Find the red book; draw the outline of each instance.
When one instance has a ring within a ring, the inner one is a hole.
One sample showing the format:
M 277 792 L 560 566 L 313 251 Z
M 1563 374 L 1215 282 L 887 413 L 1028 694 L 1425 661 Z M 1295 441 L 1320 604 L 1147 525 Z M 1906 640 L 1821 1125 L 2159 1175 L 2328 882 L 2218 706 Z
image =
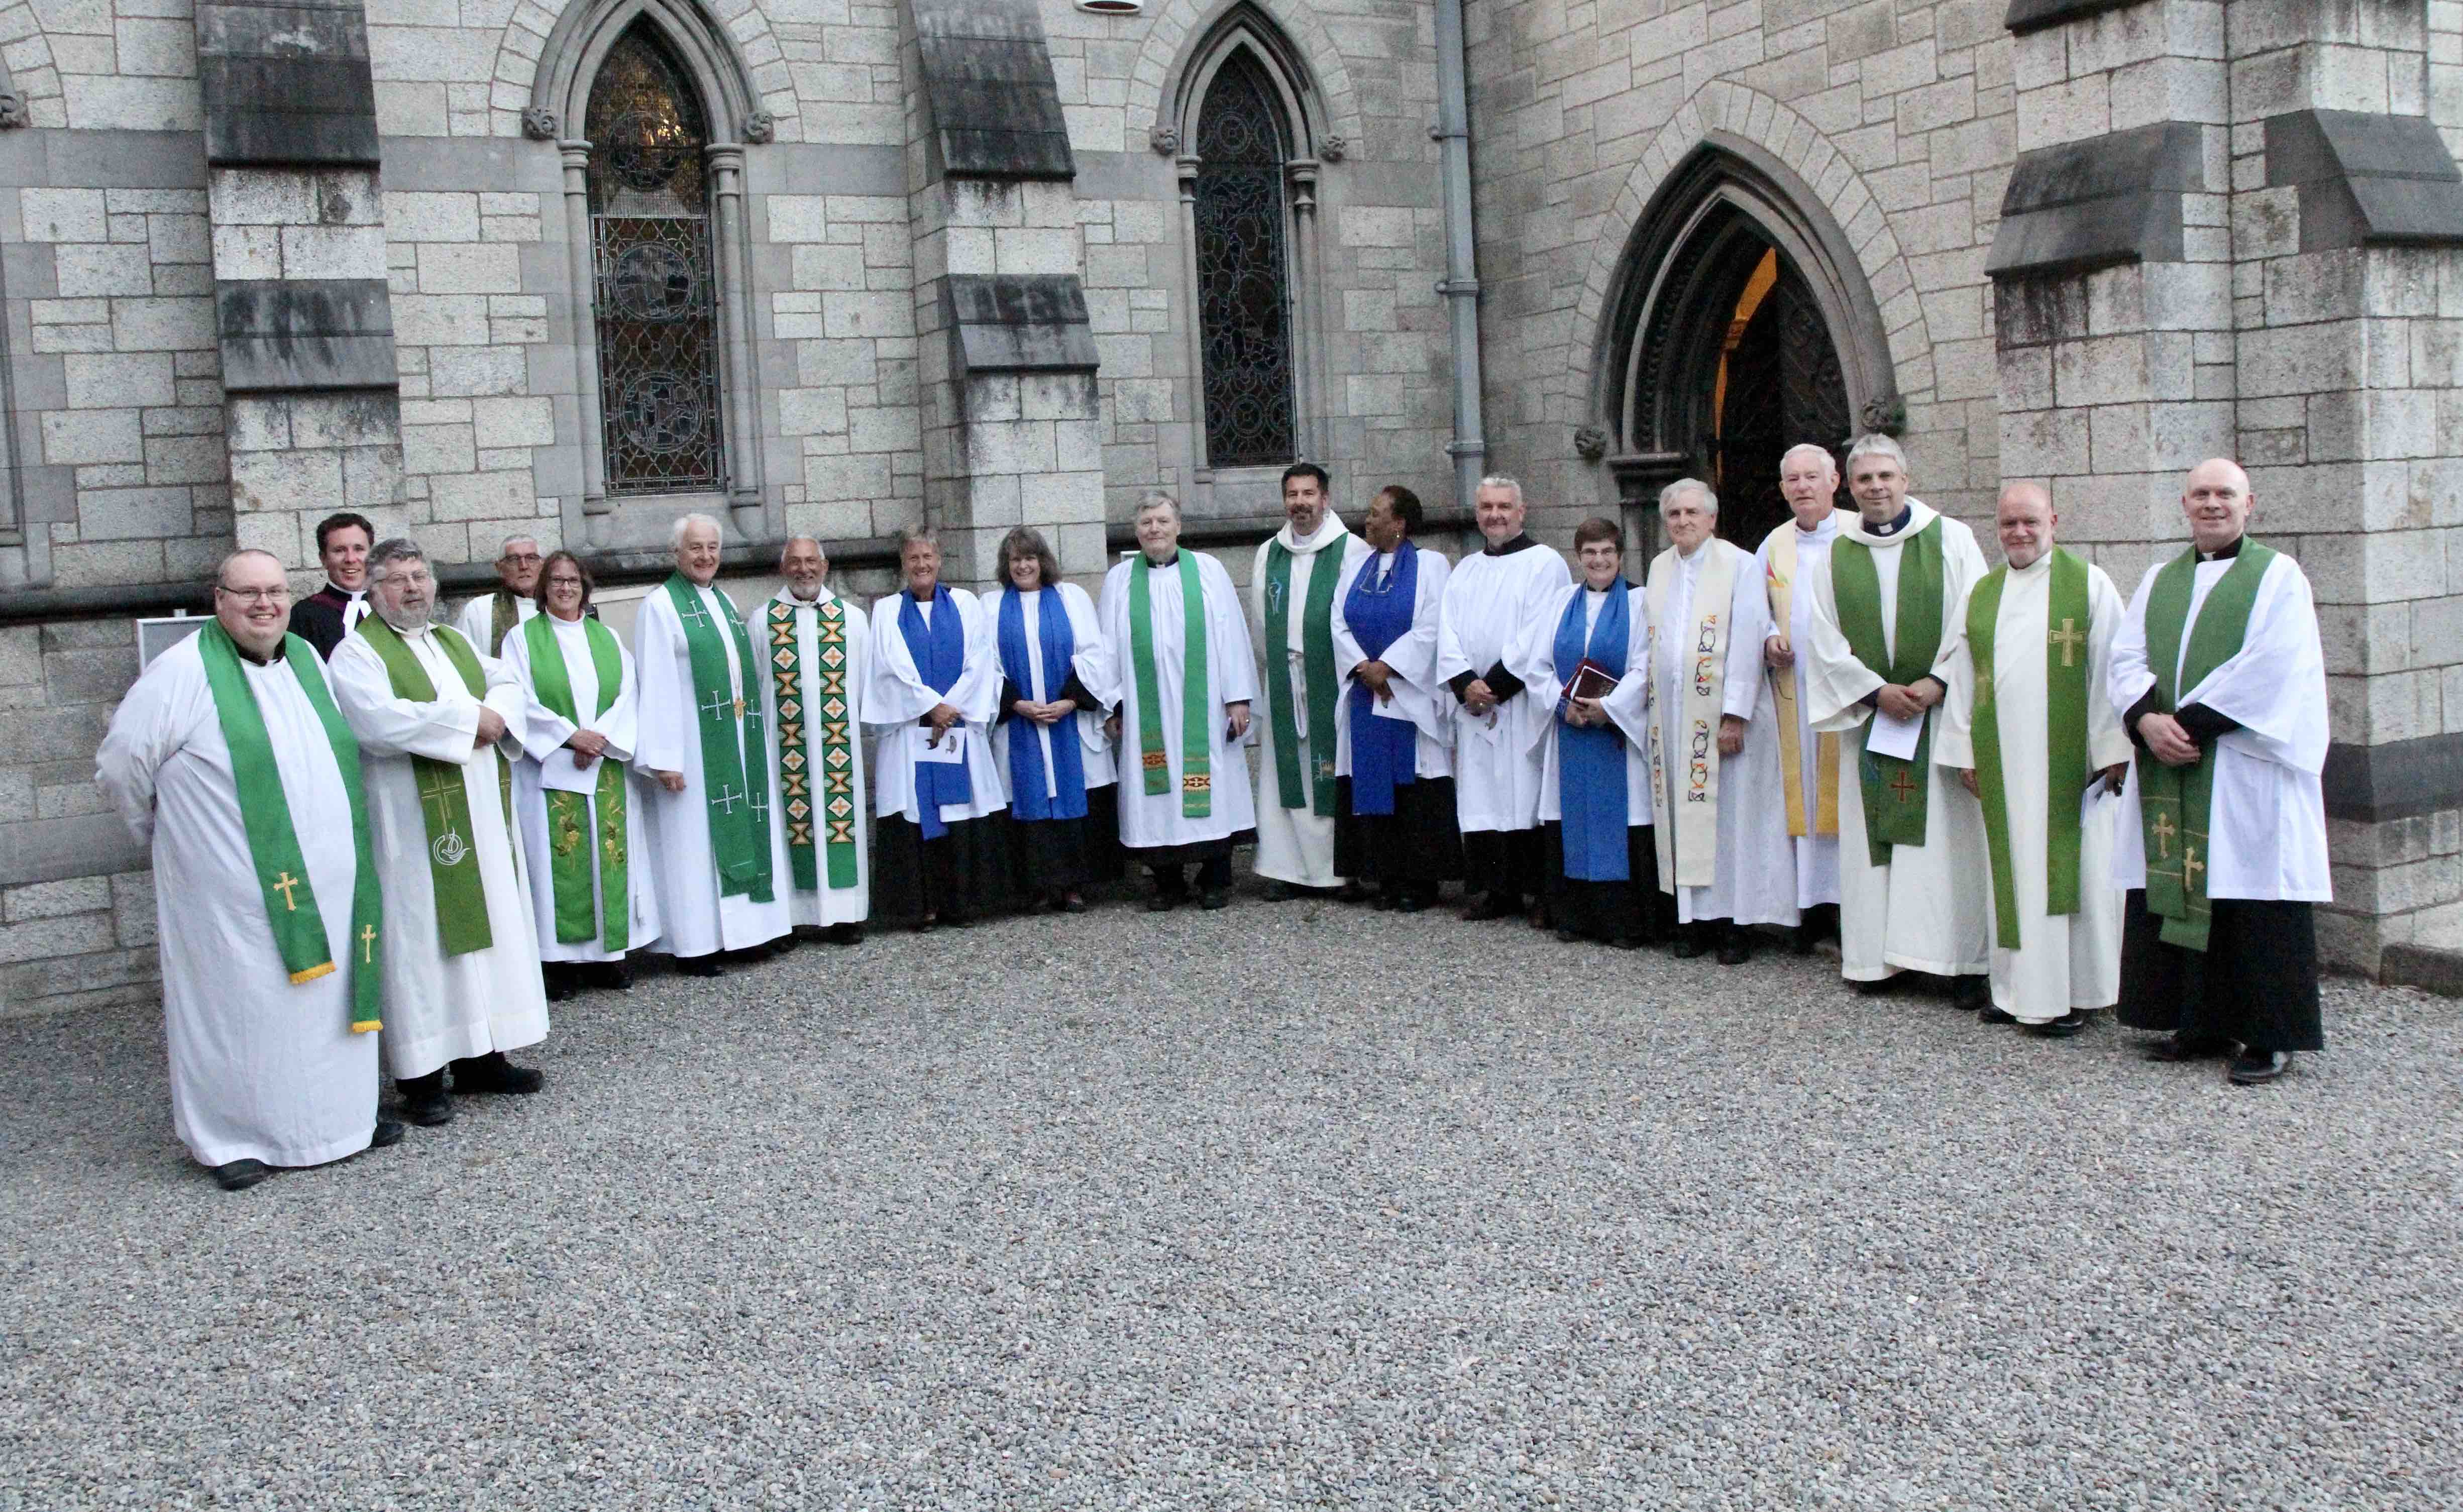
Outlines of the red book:
M 1585 658 L 1577 667 L 1567 688 L 1567 698 L 1601 699 L 1612 692 L 1619 685 L 1620 679 L 1593 660 Z

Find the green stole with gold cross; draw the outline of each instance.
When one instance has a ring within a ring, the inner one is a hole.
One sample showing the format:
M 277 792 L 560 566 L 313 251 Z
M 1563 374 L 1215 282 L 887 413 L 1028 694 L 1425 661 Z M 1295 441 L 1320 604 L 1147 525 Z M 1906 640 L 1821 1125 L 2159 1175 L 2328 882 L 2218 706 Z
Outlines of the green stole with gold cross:
M 1331 635 L 1331 612 L 1349 533 L 1339 531 L 1335 539 L 1319 547 L 1313 563 L 1302 625 L 1303 667 L 1312 772 L 1302 774 L 1287 657 L 1293 554 L 1278 538 L 1268 545 L 1264 608 L 1268 700 L 1274 738 L 1278 804 L 1285 809 L 1312 809 L 1319 817 L 1334 817 L 1337 800 L 1335 723 L 1340 691 Z
M 2196 687 L 2240 650 L 2262 580 L 2278 553 L 2246 538 L 2233 562 L 2208 593 L 2192 627 L 2188 625 L 2198 559 L 2194 547 L 2159 569 L 2146 604 L 2146 638 L 2156 712 L 2175 713 L 2181 692 Z M 2212 914 L 2206 878 L 2215 753 L 2210 744 L 2192 765 L 2171 768 L 2142 747 L 2136 756 L 2145 853 L 2147 908 L 2163 921 L 2159 934 L 2165 943 L 2203 953 L 2208 944 Z
M 743 895 L 757 903 L 770 903 L 774 897 L 768 818 L 769 765 L 759 700 L 736 695 L 725 644 L 692 583 L 678 572 L 665 581 L 665 587 L 686 638 L 697 717 L 708 835 L 723 896 Z M 712 587 L 711 595 L 717 602 L 746 684 L 757 674 L 746 628 L 728 595 Z
M 413 754 L 410 758 L 425 826 L 434 905 L 443 954 L 450 956 L 490 948 L 492 936 L 471 822 L 466 766 Z M 381 617 L 371 613 L 356 628 L 386 666 L 393 696 L 417 704 L 437 702 L 437 690 L 427 671 L 400 634 Z M 439 624 L 428 630 L 474 699 L 485 699 L 486 679 L 475 653 L 458 631 Z M 497 763 L 508 842 L 512 835 L 510 769 L 500 758 Z
M 588 941 L 596 932 L 605 953 L 620 955 L 629 948 L 630 893 L 627 844 L 627 787 L 622 763 L 601 756 L 593 793 L 543 789 L 547 811 L 552 891 L 556 937 L 561 944 Z M 570 725 L 580 726 L 569 672 L 552 615 L 543 611 L 522 625 L 537 700 Z M 615 634 L 594 618 L 580 620 L 598 685 L 596 717 L 604 716 L 621 693 L 621 655 Z M 601 902 L 593 902 L 594 876 Z M 592 838 L 594 813 L 598 834 Z
M 1893 686 L 1908 686 L 1930 671 L 1942 636 L 1945 579 L 1939 517 L 1904 538 L 1896 588 L 1896 655 L 1891 654 L 1881 613 L 1879 579 L 1870 545 L 1842 533 L 1832 547 L 1831 569 L 1840 627 L 1860 663 Z M 1889 866 L 1892 844 L 1925 845 L 1929 809 L 1929 769 L 1932 711 L 1926 712 L 1913 760 L 1903 760 L 1863 749 L 1871 728 L 1869 719 L 1859 730 L 1859 778 L 1870 866 Z
M 772 599 L 767 615 L 777 712 L 782 805 L 787 822 L 787 846 L 796 890 L 818 891 L 821 866 L 817 857 L 810 779 L 817 759 L 822 779 L 821 814 L 827 829 L 818 848 L 825 853 L 828 887 L 834 890 L 855 887 L 859 880 L 849 677 L 852 669 L 843 601 L 834 595 L 811 603 L 816 615 L 818 751 L 812 752 L 802 693 L 802 669 L 796 611 L 802 601 Z
M 301 984 L 329 975 L 338 969 L 292 818 L 276 756 L 234 643 L 218 623 L 208 621 L 197 639 L 217 718 L 230 754 L 237 801 L 278 953 L 292 984 Z M 358 742 L 334 703 L 314 649 L 297 635 L 286 635 L 280 652 L 323 729 L 350 806 L 356 859 L 350 940 L 362 952 L 353 978 L 350 1027 L 355 1034 L 381 1030 L 380 975 L 373 959 L 381 930 L 381 899 L 362 785 Z
M 2087 732 L 2091 617 L 2088 570 L 2082 559 L 2057 546 L 2051 552 L 2047 612 L 2046 676 L 2047 793 L 2046 914 L 2068 915 L 2079 912 L 2082 831 L 2080 791 L 2090 777 Z M 1999 948 L 2016 952 L 2021 944 L 2005 775 L 1994 678 L 1998 609 L 2010 573 L 2006 563 L 1980 580 L 1971 597 L 1966 626 L 1975 676 L 1972 738 L 1978 790 L 1986 827 Z

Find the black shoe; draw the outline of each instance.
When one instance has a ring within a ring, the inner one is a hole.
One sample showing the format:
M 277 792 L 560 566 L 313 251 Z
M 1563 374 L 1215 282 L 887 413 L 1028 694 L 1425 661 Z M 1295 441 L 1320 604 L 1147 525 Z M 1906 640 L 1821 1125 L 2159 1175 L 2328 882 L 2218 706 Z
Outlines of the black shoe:
M 599 985 L 603 990 L 630 993 L 634 983 L 634 969 L 630 960 L 621 960 L 598 963 L 597 970 Z
M 1371 893 L 1356 880 L 1346 882 L 1334 893 L 1334 900 L 1340 903 L 1356 905 L 1371 903 L 1377 901 L 1376 895 Z
M 223 1191 L 240 1191 L 257 1184 L 272 1173 L 271 1168 L 259 1161 L 252 1159 L 239 1159 L 211 1168 L 211 1174 Z
M 1224 909 L 1228 905 L 1228 888 L 1212 888 L 1204 890 L 1202 895 L 1200 905 L 1203 909 L 1210 911 Z
M 1411 894 L 1389 900 L 1381 897 L 1380 908 L 1388 908 L 1402 914 L 1416 914 L 1425 910 L 1427 904 L 1423 899 Z
M 1060 911 L 1071 914 L 1082 914 L 1088 911 L 1089 906 L 1081 897 L 1064 897 L 1057 906 Z
M 1978 1022 L 1991 1025 L 2006 1025 L 2017 1023 L 2014 1016 L 1989 1003 L 1977 1011 Z
M 1743 930 L 1732 930 L 1715 953 L 1719 965 L 1726 966 L 1741 965 L 1749 961 L 1753 953 L 1753 944 Z
M 548 1002 L 558 1002 L 570 999 L 575 992 L 575 985 L 569 971 L 559 966 L 549 966 L 542 969 L 543 995 Z
M 1265 887 L 1263 895 L 1266 902 L 1288 902 L 1296 895 L 1296 888 L 1291 885 L 1281 881 L 1269 881 Z
M 1649 942 L 1640 935 L 1631 933 L 1624 933 L 1617 936 L 1611 941 L 1613 948 L 1622 951 L 1637 951 L 1643 949 Z
M 798 935 L 793 930 L 767 944 L 768 953 L 773 956 L 784 955 L 796 950 L 801 942 Z
M 1511 917 L 1522 913 L 1523 904 L 1519 896 L 1492 891 L 1483 895 L 1481 901 L 1468 908 L 1463 917 L 1469 922 L 1484 922 Z
M 397 1085 L 403 1098 L 403 1117 L 410 1123 L 425 1127 L 437 1127 L 453 1121 L 454 1110 L 445 1086 L 445 1071 L 441 1068 L 422 1077 L 398 1081 Z
M 2028 1026 L 2029 1033 L 2038 1037 L 2052 1039 L 2064 1039 L 2078 1036 L 2087 1027 L 2088 1019 L 2085 1011 L 2073 1009 L 2060 1019 L 2046 1022 Z
M 1951 1006 L 1960 1011 L 1980 1011 L 1992 1005 L 1989 976 L 1962 975 L 1954 978 Z
M 405 1124 L 396 1120 L 380 1118 L 374 1126 L 369 1148 L 374 1149 L 389 1148 L 400 1143 L 405 1135 Z
M 700 978 L 714 978 L 726 975 L 726 969 L 717 952 L 707 954 L 690 957 L 681 957 L 677 959 L 677 969 L 680 975 Z
M 1581 938 L 1580 931 L 1571 928 L 1559 927 L 1555 931 L 1556 937 L 1559 942 L 1568 943 L 1576 942 Z
M 1183 895 L 1158 891 L 1147 900 L 1146 910 L 1152 913 L 1162 913 L 1170 911 L 1177 904 L 1185 900 Z
M 864 925 L 852 923 L 839 923 L 829 926 L 824 932 L 827 940 L 834 945 L 849 946 L 862 943 L 865 937 Z
M 912 932 L 919 934 L 927 934 L 935 931 L 942 921 L 936 916 L 927 916 L 918 920 L 912 927 Z
M 2148 1043 L 2144 1052 L 2145 1060 L 2161 1063 L 2175 1063 L 2220 1057 L 2228 1047 L 2221 1041 L 2186 1037 L 2176 1033 Z
M 529 1094 L 537 1092 L 543 1086 L 543 1073 L 534 1068 L 514 1066 L 500 1052 L 490 1052 L 484 1056 L 452 1062 L 452 1085 L 456 1094 Z
M 1887 995 L 1894 990 L 1897 979 L 1896 973 L 1883 977 L 1868 980 L 1848 979 L 1848 985 L 1861 996 L 1874 997 Z
M 2241 1085 L 2253 1085 L 2270 1083 L 2283 1076 L 2291 1066 L 2292 1057 L 2289 1052 L 2280 1051 L 2265 1052 L 2252 1051 L 2234 1060 L 2226 1074 L 2230 1083 Z
M 1670 955 L 1680 959 L 1697 958 L 1707 953 L 1707 947 L 1697 931 L 1688 929 L 1680 932 L 1670 947 Z

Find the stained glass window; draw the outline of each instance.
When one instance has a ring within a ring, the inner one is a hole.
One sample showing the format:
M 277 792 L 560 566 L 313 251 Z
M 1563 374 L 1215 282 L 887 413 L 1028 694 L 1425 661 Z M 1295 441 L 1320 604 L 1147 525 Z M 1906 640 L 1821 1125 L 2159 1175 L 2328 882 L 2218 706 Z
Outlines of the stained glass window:
M 1232 53 L 1211 79 L 1199 118 L 1195 150 L 1200 162 L 1194 191 L 1194 222 L 1203 364 L 1202 381 L 1208 462 L 1221 468 L 1287 463 L 1296 457 L 1285 185 L 1286 135 L 1273 82 L 1246 51 Z
M 684 71 L 646 26 L 635 26 L 610 49 L 591 89 L 585 127 L 592 148 L 587 173 L 596 265 L 596 325 L 602 403 L 606 487 L 610 495 L 712 490 L 724 487 L 711 229 L 704 156 L 708 135 L 702 111 Z

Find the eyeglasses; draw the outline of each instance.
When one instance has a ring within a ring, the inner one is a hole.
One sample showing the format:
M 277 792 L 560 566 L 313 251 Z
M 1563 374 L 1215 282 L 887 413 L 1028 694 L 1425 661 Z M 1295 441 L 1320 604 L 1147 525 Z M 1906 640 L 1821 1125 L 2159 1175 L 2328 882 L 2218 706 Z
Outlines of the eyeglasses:
M 536 565 L 544 559 L 540 554 L 509 554 L 499 559 L 500 563 L 517 566 L 526 566 Z
M 214 591 L 226 594 L 248 603 L 277 603 L 289 600 L 292 594 L 288 586 L 246 589 L 236 589 L 217 584 Z

